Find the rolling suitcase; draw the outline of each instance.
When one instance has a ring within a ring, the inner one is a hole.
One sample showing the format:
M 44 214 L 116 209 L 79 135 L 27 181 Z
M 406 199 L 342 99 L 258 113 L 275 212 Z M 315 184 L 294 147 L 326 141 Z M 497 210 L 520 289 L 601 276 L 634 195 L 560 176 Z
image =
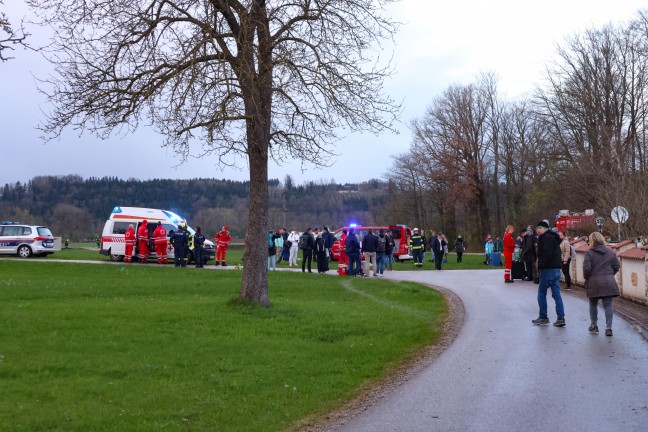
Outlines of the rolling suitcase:
M 492 252 L 490 256 L 490 265 L 498 267 L 502 265 L 501 260 L 501 256 L 499 252 Z
M 521 261 L 517 260 L 519 261 L 513 261 L 511 274 L 512 279 L 520 279 L 518 280 L 524 279 L 525 273 L 525 263 Z

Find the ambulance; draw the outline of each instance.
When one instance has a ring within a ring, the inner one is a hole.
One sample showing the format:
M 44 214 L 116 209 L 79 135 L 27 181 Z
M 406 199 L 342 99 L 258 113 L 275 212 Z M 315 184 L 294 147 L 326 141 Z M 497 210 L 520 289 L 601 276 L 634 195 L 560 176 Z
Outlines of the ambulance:
M 125 234 L 130 224 L 133 224 L 136 234 L 143 220 L 147 220 L 147 227 L 150 238 L 160 221 L 169 235 L 173 231 L 177 231 L 179 225 L 187 223 L 185 219 L 177 214 L 167 210 L 132 207 L 123 207 L 117 206 L 113 210 L 109 218 L 105 223 L 101 238 L 100 249 L 100 254 L 107 256 L 113 261 L 123 261 L 125 252 Z M 203 256 L 206 263 L 215 257 L 215 247 L 212 241 L 206 240 L 204 244 Z M 187 224 L 188 232 L 193 236 L 196 232 Z M 156 258 L 155 249 L 151 248 L 150 258 Z M 193 261 L 193 252 L 189 252 L 188 262 Z M 169 250 L 169 260 L 174 258 L 173 250 Z M 137 255 L 137 246 L 133 251 L 134 259 Z

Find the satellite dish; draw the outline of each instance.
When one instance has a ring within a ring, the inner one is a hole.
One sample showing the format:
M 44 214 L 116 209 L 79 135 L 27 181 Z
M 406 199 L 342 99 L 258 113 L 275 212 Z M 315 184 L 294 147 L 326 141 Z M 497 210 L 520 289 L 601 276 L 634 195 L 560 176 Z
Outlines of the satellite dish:
M 627 209 L 623 207 L 619 206 L 618 206 L 613 209 L 611 213 L 611 217 L 614 222 L 618 224 L 624 224 L 628 221 L 629 215 L 629 213 Z

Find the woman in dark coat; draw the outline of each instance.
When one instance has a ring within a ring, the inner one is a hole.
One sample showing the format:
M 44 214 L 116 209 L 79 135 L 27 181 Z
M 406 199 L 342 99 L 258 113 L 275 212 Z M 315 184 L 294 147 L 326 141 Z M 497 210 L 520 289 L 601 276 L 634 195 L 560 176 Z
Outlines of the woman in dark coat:
M 594 232 L 589 237 L 589 242 L 590 248 L 585 255 L 583 271 L 586 282 L 586 288 L 588 297 L 590 301 L 590 310 L 591 324 L 589 328 L 590 333 L 598 333 L 597 319 L 598 309 L 598 300 L 601 299 L 605 310 L 606 324 L 605 336 L 613 336 L 612 329 L 613 311 L 612 302 L 614 297 L 618 297 L 620 293 L 615 277 L 620 268 L 620 264 L 616 255 L 606 244 L 602 234 L 598 232 Z

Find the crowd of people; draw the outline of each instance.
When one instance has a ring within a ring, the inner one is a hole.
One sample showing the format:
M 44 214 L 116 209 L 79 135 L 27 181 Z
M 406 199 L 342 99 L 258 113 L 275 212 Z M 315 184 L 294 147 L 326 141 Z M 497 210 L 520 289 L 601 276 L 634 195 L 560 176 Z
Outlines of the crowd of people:
M 506 228 L 503 240 L 498 237 L 494 240 L 489 234 L 484 242 L 487 264 L 492 264 L 494 257 L 502 251 L 505 258 L 504 267 L 504 283 L 514 283 L 516 270 L 522 281 L 532 281 L 538 285 L 537 299 L 539 310 L 539 316 L 531 322 L 535 325 L 549 325 L 547 295 L 550 290 L 555 304 L 557 318 L 553 325 L 559 327 L 566 327 L 564 303 L 562 299 L 560 282 L 561 272 L 564 274 L 566 290 L 570 290 L 572 285 L 570 274 L 571 263 L 575 258 L 575 250 L 566 234 L 550 227 L 548 220 L 543 220 L 534 227 L 530 225 L 520 231 L 518 236 L 514 239 L 515 229 L 511 224 Z M 586 283 L 586 289 L 590 304 L 590 326 L 588 330 L 592 333 L 598 333 L 598 301 L 602 302 L 605 311 L 606 325 L 605 336 L 612 336 L 613 298 L 619 296 L 620 292 L 615 277 L 620 268 L 620 263 L 615 253 L 608 247 L 605 239 L 601 233 L 595 231 L 587 239 L 589 248 L 584 257 L 583 272 Z

